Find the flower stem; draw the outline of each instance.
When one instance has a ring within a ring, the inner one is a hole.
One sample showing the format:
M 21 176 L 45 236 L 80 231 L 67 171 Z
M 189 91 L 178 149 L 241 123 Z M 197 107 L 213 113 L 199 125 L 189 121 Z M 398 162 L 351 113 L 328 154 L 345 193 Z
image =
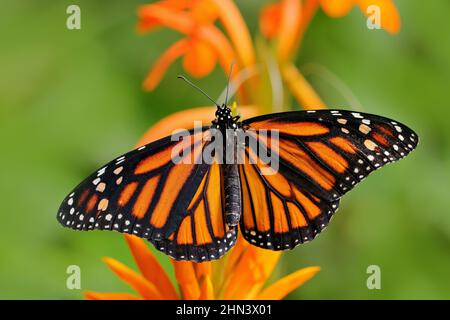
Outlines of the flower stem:
M 283 78 L 286 83 L 292 94 L 301 106 L 305 109 L 325 109 L 326 107 L 324 103 L 308 81 L 304 77 L 296 67 L 291 63 L 287 63 L 281 67 L 282 71 Z

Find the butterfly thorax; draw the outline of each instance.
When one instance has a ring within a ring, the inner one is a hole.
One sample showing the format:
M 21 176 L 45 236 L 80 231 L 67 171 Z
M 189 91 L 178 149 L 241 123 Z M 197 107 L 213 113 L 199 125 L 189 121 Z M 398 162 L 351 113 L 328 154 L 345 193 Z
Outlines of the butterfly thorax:
M 234 116 L 233 117 L 231 109 L 227 106 L 228 105 L 222 104 L 222 106 L 218 106 L 218 107 L 215 113 L 215 118 L 212 122 L 213 126 L 214 126 L 218 129 L 224 130 L 229 129 L 237 129 L 241 126 L 241 122 L 239 122 L 239 116 Z

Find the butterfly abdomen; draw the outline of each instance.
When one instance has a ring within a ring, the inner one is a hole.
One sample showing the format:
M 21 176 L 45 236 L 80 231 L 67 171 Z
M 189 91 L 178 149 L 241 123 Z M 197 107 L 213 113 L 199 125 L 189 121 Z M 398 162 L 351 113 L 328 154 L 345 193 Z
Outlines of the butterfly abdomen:
M 241 189 L 239 173 L 238 166 L 237 164 L 223 164 L 222 167 L 223 178 L 224 196 L 225 220 L 229 227 L 236 226 L 239 222 L 241 214 Z

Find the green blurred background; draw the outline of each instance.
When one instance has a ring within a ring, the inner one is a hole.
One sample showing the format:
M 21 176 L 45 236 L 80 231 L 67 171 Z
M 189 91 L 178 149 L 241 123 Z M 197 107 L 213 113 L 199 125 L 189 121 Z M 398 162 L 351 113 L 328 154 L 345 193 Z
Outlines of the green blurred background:
M 176 79 L 175 75 L 182 72 L 181 63 L 176 62 L 155 92 L 146 93 L 141 90 L 141 82 L 152 63 L 179 35 L 163 30 L 141 37 L 135 31 L 137 1 L 76 1 L 81 8 L 82 30 L 66 30 L 66 7 L 74 2 L 41 0 L 37 1 L 2 1 L 0 15 L 0 131 L 2 150 L 0 160 L 0 298 L 78 299 L 84 290 L 131 291 L 101 263 L 101 256 L 111 256 L 134 267 L 133 262 L 122 236 L 111 232 L 76 232 L 60 227 L 55 218 L 60 202 L 70 189 L 97 167 L 132 147 L 145 130 L 164 116 L 179 110 L 206 104 L 205 99 Z M 448 15 L 450 4 L 448 0 L 422 1 L 397 0 L 402 19 L 400 35 L 392 36 L 381 30 L 367 30 L 364 16 L 356 8 L 343 19 L 331 19 L 320 12 L 314 19 L 306 35 L 297 64 L 330 107 L 353 104 L 357 109 L 398 119 L 416 130 L 421 138 L 419 148 L 407 158 L 374 174 L 343 199 L 340 210 L 328 229 L 311 243 L 284 254 L 273 279 L 304 266 L 319 265 L 322 269 L 315 278 L 289 296 L 296 299 L 318 298 L 323 299 L 381 299 L 450 298 L 450 128 L 449 117 L 450 49 Z M 262 2 L 245 0 L 238 3 L 251 29 L 256 32 L 258 26 L 257 15 Z M 217 69 L 208 77 L 197 81 L 203 88 L 214 95 L 222 90 L 225 82 L 222 72 Z M 66 289 L 66 267 L 72 264 L 80 265 L 82 273 L 82 291 Z M 381 268 L 381 290 L 368 290 L 366 268 L 373 263 Z M 169 260 L 159 255 L 167 266 Z

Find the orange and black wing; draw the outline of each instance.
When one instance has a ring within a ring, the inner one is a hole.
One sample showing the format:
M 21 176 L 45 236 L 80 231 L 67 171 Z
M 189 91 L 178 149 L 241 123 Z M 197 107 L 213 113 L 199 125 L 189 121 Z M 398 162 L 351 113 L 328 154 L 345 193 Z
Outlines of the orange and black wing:
M 199 262 L 214 260 L 221 257 L 236 243 L 237 227 L 230 227 L 225 223 L 223 210 L 220 165 L 214 163 L 209 167 L 188 207 L 184 216 L 178 228 L 166 239 L 153 239 L 151 241 L 158 250 L 162 251 L 178 260 L 188 260 Z
M 254 139 L 258 143 L 247 143 L 245 150 L 245 164 L 240 166 L 240 170 L 243 198 L 243 215 L 240 226 L 245 239 L 256 246 L 276 250 L 290 249 L 301 243 L 311 240 L 326 227 L 338 207 L 340 198 L 372 172 L 386 164 L 396 161 L 404 157 L 417 146 L 418 137 L 411 129 L 390 119 L 369 114 L 338 110 L 319 110 L 315 111 L 288 112 L 252 118 L 242 123 L 251 140 Z M 262 151 L 278 161 L 276 170 L 271 170 L 268 164 L 260 159 Z M 278 139 L 265 134 L 266 130 L 278 130 Z M 257 151 L 252 145 L 259 146 Z
M 203 256 L 209 260 L 216 257 L 206 254 L 203 250 L 210 239 L 215 243 L 210 243 L 211 253 L 216 249 L 217 258 L 233 244 L 234 230 L 227 230 L 217 217 L 220 213 L 216 198 L 220 197 L 219 184 L 212 188 L 208 182 L 216 178 L 217 165 L 213 166 L 202 161 L 202 151 L 209 140 L 206 136 L 211 134 L 211 130 L 206 127 L 198 132 L 192 131 L 180 141 L 173 141 L 170 136 L 144 146 L 119 157 L 102 167 L 76 187 L 63 201 L 56 217 L 63 226 L 78 230 L 112 230 L 135 235 L 149 240 L 160 250 L 164 251 L 176 259 L 187 259 L 201 261 Z M 204 212 L 200 208 L 208 205 L 215 207 Z M 174 151 L 179 156 L 177 161 L 173 161 Z M 201 200 L 199 194 L 200 190 L 207 200 Z M 162 243 L 168 243 L 163 248 Z M 190 229 L 185 228 L 190 224 Z

